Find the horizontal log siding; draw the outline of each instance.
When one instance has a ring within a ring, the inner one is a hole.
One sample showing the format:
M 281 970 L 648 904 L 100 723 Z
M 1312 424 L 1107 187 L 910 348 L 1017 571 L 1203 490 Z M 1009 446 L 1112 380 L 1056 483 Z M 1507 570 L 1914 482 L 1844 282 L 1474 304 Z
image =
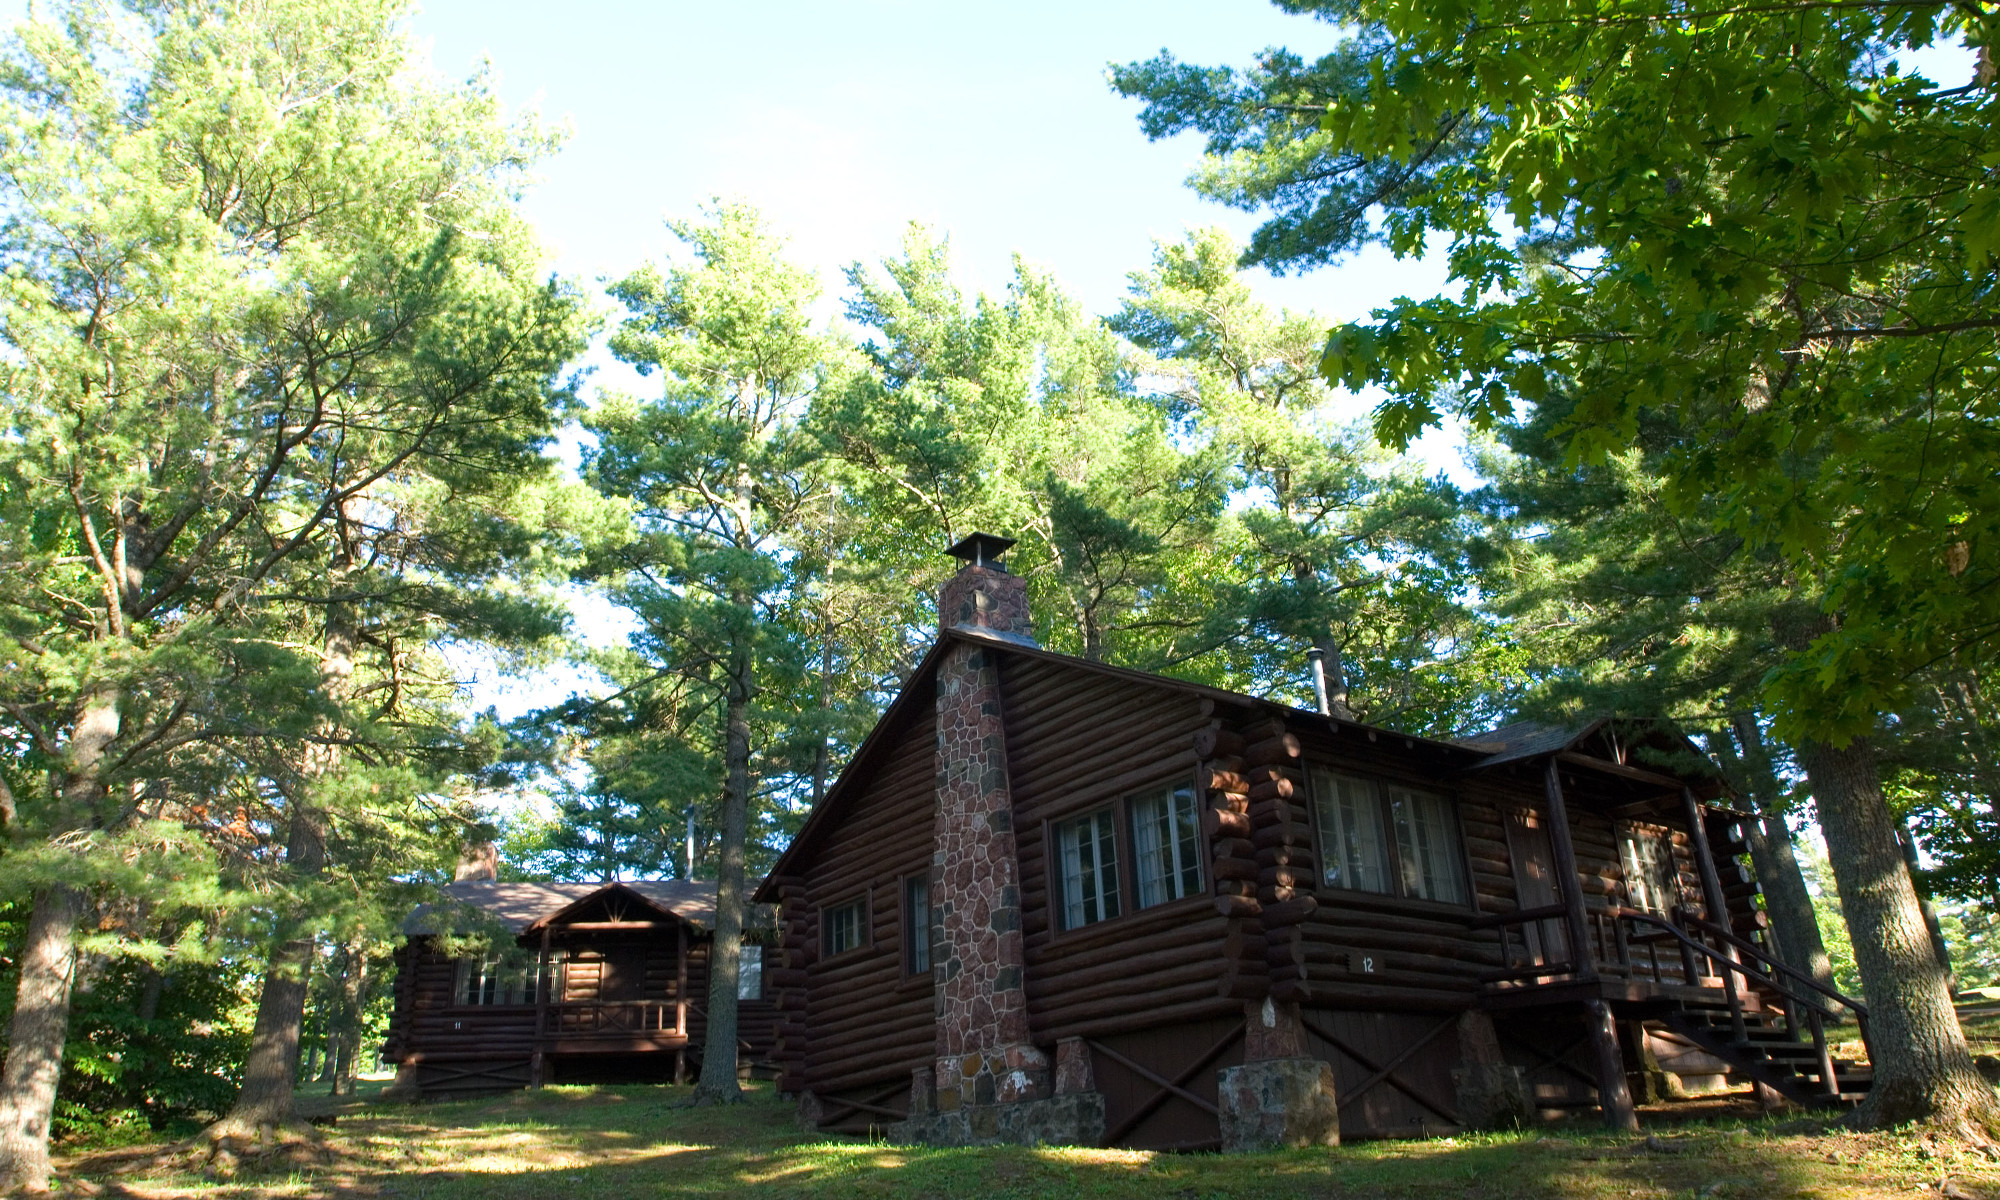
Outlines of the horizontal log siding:
M 807 953 L 803 1057 L 787 1068 L 801 1071 L 803 1086 L 822 1096 L 840 1094 L 884 1080 L 908 1079 L 911 1069 L 930 1066 L 936 1053 L 932 988 L 927 978 L 909 978 L 904 971 L 901 886 L 905 876 L 931 868 L 936 763 L 935 721 L 927 714 L 913 720 L 810 862 L 800 865 L 809 912 L 865 894 L 868 898 L 870 942 L 865 948 L 824 959 L 814 949 Z
M 1206 721 L 1196 697 L 1093 676 L 1055 664 L 1002 655 L 1001 684 L 1022 893 L 1021 905 L 1030 1025 L 1035 1042 L 1049 1048 L 1066 1036 L 1103 1036 L 1159 1023 L 1241 1013 L 1241 1002 L 1219 995 L 1226 924 L 1207 894 L 1134 912 L 1128 831 L 1120 831 L 1124 915 L 1097 925 L 1065 933 L 1056 928 L 1061 884 L 1049 877 L 1043 822 L 1068 817 L 1157 781 L 1195 781 L 1194 734 Z

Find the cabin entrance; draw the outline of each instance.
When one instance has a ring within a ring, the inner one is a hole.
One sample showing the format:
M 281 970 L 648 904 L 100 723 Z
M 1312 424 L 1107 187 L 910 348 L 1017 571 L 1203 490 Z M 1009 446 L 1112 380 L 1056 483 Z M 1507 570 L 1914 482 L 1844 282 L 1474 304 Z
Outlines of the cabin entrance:
M 1563 897 L 1556 881 L 1553 851 L 1545 816 L 1533 809 L 1524 806 L 1507 812 L 1506 831 L 1517 894 L 1517 908 L 1522 909 L 1542 908 L 1562 903 Z M 1523 923 L 1521 930 L 1532 965 L 1566 964 L 1571 961 L 1566 932 L 1560 919 L 1550 918 Z
M 604 1002 L 638 1001 L 646 997 L 645 980 L 646 950 L 642 947 L 620 947 L 607 950 L 604 957 L 598 998 Z

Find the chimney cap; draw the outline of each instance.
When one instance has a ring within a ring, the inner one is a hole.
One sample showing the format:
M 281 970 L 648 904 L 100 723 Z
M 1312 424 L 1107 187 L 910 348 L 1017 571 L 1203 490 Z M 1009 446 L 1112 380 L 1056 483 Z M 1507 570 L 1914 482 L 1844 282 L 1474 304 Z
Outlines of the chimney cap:
M 964 561 L 967 565 L 984 567 L 1004 571 L 1004 567 L 999 561 L 1000 556 L 1016 544 L 1016 540 L 978 532 L 974 532 L 947 549 L 948 554 Z

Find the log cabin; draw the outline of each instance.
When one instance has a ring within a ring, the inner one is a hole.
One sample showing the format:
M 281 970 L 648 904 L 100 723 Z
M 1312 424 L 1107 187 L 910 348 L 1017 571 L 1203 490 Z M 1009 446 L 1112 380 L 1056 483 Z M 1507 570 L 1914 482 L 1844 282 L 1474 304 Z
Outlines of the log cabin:
M 1008 1141 L 1225 1151 L 1504 1126 L 1591 1110 L 1616 1127 L 1634 1127 L 1634 1104 L 1681 1083 L 1746 1080 L 1805 1103 L 1850 1103 L 1867 1084 L 1866 1066 L 1831 1056 L 1827 1024 L 1864 1012 L 1783 965 L 1760 910 L 1736 812 L 1692 745 L 1673 731 L 1599 721 L 1574 730 L 1515 724 L 1464 740 L 1435 739 L 1044 650 L 1031 639 L 1024 582 L 1001 565 L 1009 540 L 975 534 L 950 550 L 964 565 L 942 588 L 938 638 L 754 896 L 779 908 L 779 943 L 765 983 L 776 1004 L 779 1083 L 814 1126 L 943 1145 Z
M 444 887 L 440 902 L 420 907 L 406 920 L 383 1059 L 398 1066 L 394 1093 L 412 1097 L 487 1092 L 559 1082 L 680 1082 L 698 1069 L 704 1045 L 715 894 L 713 882 L 642 880 L 595 883 L 506 882 L 489 878 L 460 879 Z M 768 1074 L 776 1011 L 762 989 L 765 947 L 746 943 L 738 991 L 740 1069 Z M 452 954 L 454 945 L 484 945 L 484 953 Z

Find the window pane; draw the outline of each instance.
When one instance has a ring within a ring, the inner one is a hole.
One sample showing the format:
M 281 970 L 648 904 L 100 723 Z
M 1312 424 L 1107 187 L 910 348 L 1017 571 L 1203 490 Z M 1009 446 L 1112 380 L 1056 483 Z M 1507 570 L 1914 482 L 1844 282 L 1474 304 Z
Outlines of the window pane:
M 1394 890 L 1387 867 L 1388 853 L 1379 802 L 1373 784 L 1367 780 L 1326 771 L 1313 772 L 1313 793 L 1320 825 L 1323 878 L 1326 886 L 1388 894 Z
M 1441 796 L 1393 786 L 1388 788 L 1405 895 L 1455 904 L 1468 903 L 1461 862 L 1456 816 L 1453 806 Z
M 930 904 L 928 877 L 914 876 L 906 879 L 904 903 L 906 967 L 909 974 L 924 974 L 930 971 L 930 954 L 934 920 Z
M 858 901 L 825 910 L 823 920 L 823 939 L 824 953 L 829 957 L 863 945 L 863 931 L 864 901 Z
M 1140 907 L 1146 907 L 1196 894 L 1202 890 L 1198 811 L 1192 787 L 1163 788 L 1129 798 Z
M 1621 832 L 1621 854 L 1625 871 L 1628 899 L 1634 907 L 1657 913 L 1667 913 L 1678 900 L 1679 890 L 1671 852 L 1664 835 L 1657 831 L 1627 826 Z
M 1107 807 L 1057 827 L 1058 846 L 1063 880 L 1065 928 L 1075 928 L 1119 915 L 1119 904 L 1115 840 L 1111 810 Z
M 739 978 L 737 992 L 738 1000 L 758 1000 L 762 998 L 763 947 L 759 945 L 744 945 L 739 948 Z

